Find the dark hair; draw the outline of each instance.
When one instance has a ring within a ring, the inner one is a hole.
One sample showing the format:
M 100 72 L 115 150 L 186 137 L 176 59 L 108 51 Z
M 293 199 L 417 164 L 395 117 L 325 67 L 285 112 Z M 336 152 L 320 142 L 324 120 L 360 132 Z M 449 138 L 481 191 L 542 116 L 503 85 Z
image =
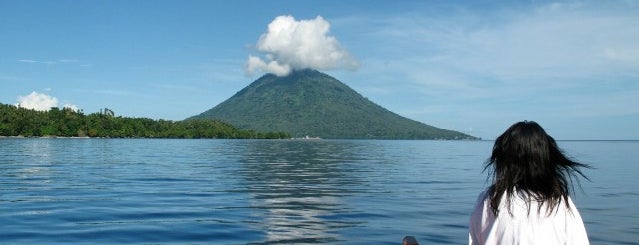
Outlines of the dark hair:
M 500 201 L 506 192 L 506 201 L 509 205 L 511 199 L 516 193 L 526 201 L 530 212 L 530 201 L 540 202 L 538 213 L 544 204 L 547 204 L 546 214 L 550 215 L 555 208 L 563 201 L 569 210 L 571 208 L 568 202 L 569 190 L 569 183 L 572 188 L 572 180 L 576 173 L 588 179 L 578 168 L 582 167 L 589 168 L 589 166 L 568 159 L 557 145 L 554 139 L 546 133 L 540 125 L 532 121 L 522 121 L 514 124 L 496 139 L 491 156 L 486 162 L 484 170 L 493 167 L 488 175 L 492 177 L 493 182 L 488 191 L 487 196 L 490 200 L 490 206 L 494 214 L 498 215 Z M 508 212 L 512 214 L 510 208 Z

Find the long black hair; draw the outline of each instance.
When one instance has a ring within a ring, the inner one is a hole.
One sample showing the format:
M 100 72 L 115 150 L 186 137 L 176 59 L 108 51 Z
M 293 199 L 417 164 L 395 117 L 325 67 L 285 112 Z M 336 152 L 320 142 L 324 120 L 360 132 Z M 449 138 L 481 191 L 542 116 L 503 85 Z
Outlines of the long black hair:
M 589 169 L 588 165 L 573 161 L 564 155 L 554 139 L 546 133 L 540 125 L 532 121 L 522 121 L 514 124 L 496 139 L 491 156 L 486 162 L 484 170 L 491 168 L 488 176 L 492 176 L 492 184 L 488 190 L 487 196 L 490 200 L 490 206 L 493 212 L 497 217 L 499 210 L 499 204 L 505 192 L 508 205 L 513 195 L 518 195 L 525 200 L 530 211 L 530 201 L 539 201 L 539 213 L 544 203 L 547 207 L 546 214 L 550 215 L 555 208 L 563 201 L 569 210 L 570 208 L 568 200 L 569 194 L 569 187 L 572 187 L 572 179 L 578 174 L 588 179 L 580 170 L 581 166 Z M 512 214 L 510 208 L 508 212 Z

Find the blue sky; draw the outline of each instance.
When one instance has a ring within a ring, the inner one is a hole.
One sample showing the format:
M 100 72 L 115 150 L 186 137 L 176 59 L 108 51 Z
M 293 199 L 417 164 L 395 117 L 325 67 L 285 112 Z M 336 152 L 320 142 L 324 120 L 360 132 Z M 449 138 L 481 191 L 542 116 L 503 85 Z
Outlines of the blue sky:
M 245 69 L 249 56 L 270 57 L 256 45 L 271 23 L 278 16 L 290 16 L 297 20 L 312 20 L 320 16 L 331 26 L 328 33 L 358 64 L 357 68 L 330 67 L 322 70 L 345 83 L 372 101 L 398 114 L 433 126 L 461 131 L 487 139 L 494 139 L 515 121 L 535 120 L 557 139 L 639 139 L 639 1 L 290 1 L 0 1 L 0 103 L 13 104 L 35 92 L 60 106 L 70 105 L 91 113 L 106 107 L 123 116 L 179 120 L 198 114 L 227 99 L 263 74 L 258 71 L 249 76 Z

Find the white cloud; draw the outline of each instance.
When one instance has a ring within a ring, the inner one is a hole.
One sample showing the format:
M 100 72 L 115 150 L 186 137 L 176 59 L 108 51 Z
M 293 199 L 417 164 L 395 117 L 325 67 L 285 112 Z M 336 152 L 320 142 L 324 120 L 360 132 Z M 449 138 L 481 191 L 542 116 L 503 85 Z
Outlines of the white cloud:
M 624 8 L 623 4 L 608 6 L 604 3 L 587 2 L 579 4 L 554 3 L 528 8 L 505 8 L 488 11 L 466 9 L 453 12 L 446 16 L 439 15 L 407 14 L 384 18 L 370 17 L 358 19 L 351 19 L 347 25 L 357 26 L 361 23 L 376 23 L 377 30 L 361 34 L 373 43 L 385 42 L 369 52 L 385 54 L 384 59 L 406 64 L 402 69 L 423 73 L 429 69 L 452 71 L 451 76 L 463 78 L 469 83 L 476 83 L 477 77 L 488 78 L 493 81 L 515 82 L 530 81 L 574 80 L 587 79 L 615 74 L 639 75 L 639 36 L 637 7 Z M 439 77 L 434 74 L 430 78 L 435 80 Z
M 20 61 L 18 62 L 27 63 L 40 63 L 39 61 L 27 59 L 22 59 L 17 61 Z
M 364 23 L 375 23 L 378 29 L 360 33 L 361 42 L 376 43 L 375 48 L 354 45 L 375 54 L 374 58 L 364 60 L 366 67 L 358 74 L 395 74 L 395 80 L 389 80 L 388 86 L 396 90 L 409 86 L 404 82 L 409 82 L 418 87 L 409 91 L 418 91 L 442 103 L 448 103 L 451 99 L 488 98 L 503 98 L 505 94 L 522 98 L 539 94 L 558 96 L 562 93 L 584 95 L 594 90 L 603 93 L 618 90 L 638 91 L 637 83 L 631 82 L 639 77 L 639 34 L 639 17 L 634 10 L 626 9 L 620 4 L 613 6 L 601 6 L 593 2 L 573 5 L 567 4 L 546 4 L 529 8 L 505 8 L 490 11 L 472 10 L 454 11 L 446 16 L 436 15 L 403 14 L 390 17 L 363 17 L 344 20 L 339 26 L 358 26 Z
M 488 29 L 476 30 L 468 34 L 468 40 L 464 49 L 458 51 L 466 52 L 471 51 L 479 55 L 464 59 L 458 64 L 475 68 L 479 71 L 489 72 L 503 79 L 552 78 L 567 78 L 580 79 L 609 74 L 631 67 L 639 67 L 639 47 L 635 41 L 639 39 L 639 33 L 636 28 L 639 23 L 639 18 L 626 16 L 611 16 L 606 13 L 594 12 L 587 10 L 559 9 L 556 5 L 551 12 L 543 8 L 522 17 L 515 18 L 509 24 Z M 460 52 L 454 56 L 463 57 Z M 636 68 L 632 69 L 637 72 Z
M 330 24 L 322 17 L 318 16 L 314 19 L 297 21 L 291 16 L 278 16 L 268 25 L 268 29 L 266 33 L 262 34 L 256 46 L 257 50 L 264 55 L 261 57 L 250 55 L 247 61 L 246 68 L 247 73 L 252 74 L 259 70 L 273 73 L 279 76 L 283 76 L 289 74 L 292 70 L 309 68 L 321 70 L 334 69 L 356 69 L 359 65 L 357 61 L 341 46 L 337 39 L 329 34 Z
M 64 103 L 63 108 L 67 108 L 77 112 L 78 110 L 79 112 L 79 108 L 78 106 L 73 104 L 67 104 L 69 103 L 65 104 Z
M 59 100 L 55 97 L 42 93 L 35 92 L 35 91 L 25 96 L 18 96 L 17 100 L 18 100 L 17 106 L 28 109 L 33 109 L 39 111 L 47 111 L 54 107 L 59 107 Z M 79 108 L 77 105 L 68 103 L 63 104 L 63 108 L 68 108 L 78 112 Z M 52 90 L 49 87 L 47 90 L 48 91 Z
M 48 60 L 41 60 L 25 59 L 21 59 L 17 62 L 26 63 L 38 64 L 55 65 L 67 63 L 76 63 L 80 62 L 79 60 L 75 59 L 68 59 Z
M 48 111 L 52 107 L 58 107 L 58 99 L 54 97 L 42 93 L 38 93 L 34 91 L 28 95 L 24 96 L 18 96 L 18 102 L 16 105 L 23 108 L 32 109 L 40 111 Z
M 280 64 L 278 61 L 274 60 L 269 61 L 268 63 L 262 60 L 261 58 L 251 55 L 248 59 L 246 67 L 248 73 L 251 74 L 257 71 L 257 70 L 261 70 L 272 73 L 278 76 L 284 76 L 288 75 L 291 71 L 291 66 L 288 64 Z

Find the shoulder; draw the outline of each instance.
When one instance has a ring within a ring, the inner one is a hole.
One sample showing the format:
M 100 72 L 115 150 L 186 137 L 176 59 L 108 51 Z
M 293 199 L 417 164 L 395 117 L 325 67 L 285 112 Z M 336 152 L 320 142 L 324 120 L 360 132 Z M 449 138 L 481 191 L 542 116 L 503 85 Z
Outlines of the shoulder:
M 484 223 L 486 222 L 488 217 L 486 217 L 493 213 L 491 212 L 490 211 L 489 202 L 487 197 L 488 193 L 488 190 L 484 190 L 479 194 L 474 205 L 473 210 L 471 216 L 471 223 L 479 224 Z
M 489 190 L 487 189 L 482 191 L 481 191 L 477 197 L 476 202 L 476 204 L 484 202 L 487 198 L 487 196 L 489 192 Z
M 478 196 L 470 217 L 469 226 L 469 244 L 484 244 L 485 234 L 484 234 L 488 223 L 492 222 L 491 216 L 488 212 L 486 204 L 486 200 L 487 190 L 483 190 Z
M 480 192 L 476 199 L 473 210 L 473 214 L 479 213 L 484 211 L 485 207 L 487 204 L 487 200 L 488 190 L 483 190 L 485 191 Z

